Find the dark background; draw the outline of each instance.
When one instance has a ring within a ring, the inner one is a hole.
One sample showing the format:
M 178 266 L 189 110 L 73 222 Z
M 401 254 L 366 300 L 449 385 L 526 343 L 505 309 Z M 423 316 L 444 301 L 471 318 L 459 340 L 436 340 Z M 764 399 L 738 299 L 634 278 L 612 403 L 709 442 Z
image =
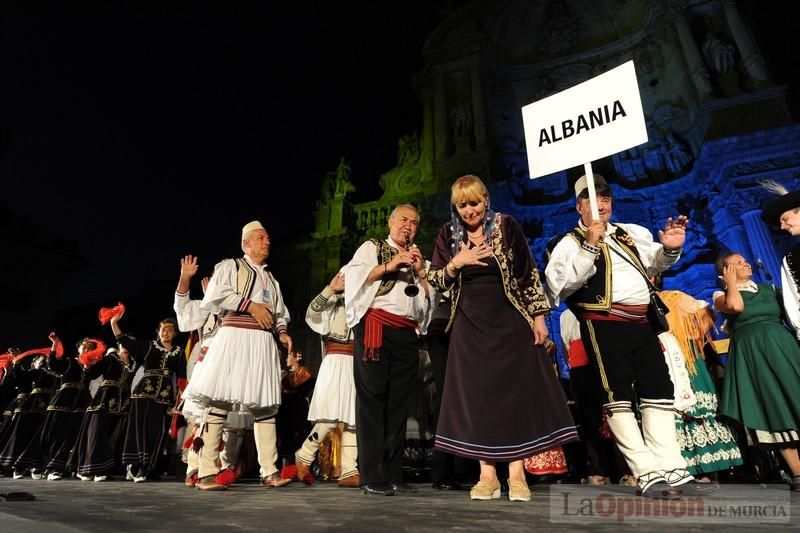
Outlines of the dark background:
M 294 267 L 287 259 L 291 246 L 310 235 L 321 178 L 345 156 L 351 165 L 355 203 L 379 197 L 378 177 L 396 164 L 397 138 L 422 128 L 422 112 L 413 90 L 414 76 L 423 68 L 422 49 L 426 38 L 447 13 L 468 2 L 453 0 L 411 0 L 400 3 L 248 3 L 236 14 L 218 9 L 202 12 L 192 4 L 170 3 L 160 11 L 142 13 L 121 2 L 65 3 L 45 14 L 33 13 L 30 3 L 0 3 L 0 226 L 8 220 L 32 229 L 42 253 L 43 276 L 59 278 L 61 288 L 50 295 L 51 318 L 37 323 L 38 309 L 21 306 L 29 287 L 1 273 L 0 306 L 12 310 L 11 320 L 0 324 L 0 351 L 11 344 L 40 345 L 53 327 L 67 340 L 110 333 L 96 322 L 97 310 L 121 300 L 128 305 L 127 328 L 147 334 L 159 319 L 171 314 L 172 291 L 177 281 L 180 256 L 194 254 L 200 257 L 201 275 L 210 275 L 217 260 L 239 254 L 240 226 L 256 217 L 264 223 L 273 238 L 272 266 L 278 279 Z M 800 117 L 800 70 L 795 56 L 798 19 L 778 2 L 738 1 L 776 82 L 789 84 L 789 101 L 795 115 Z M 1 265 L 15 260 L 16 248 L 0 241 Z M 18 335 L 21 321 L 33 322 L 38 336 Z
M 139 14 L 98 7 L 97 11 L 36 16 L 16 13 L 0 21 L 0 175 L 4 187 L 0 207 L 6 215 L 20 217 L 54 242 L 52 253 L 76 255 L 76 271 L 52 275 L 66 275 L 61 293 L 52 295 L 56 323 L 41 324 L 43 340 L 53 327 L 70 337 L 104 333 L 95 319 L 99 305 L 129 304 L 128 322 L 141 331 L 171 313 L 172 291 L 179 273 L 179 258 L 185 254 L 199 255 L 202 275 L 210 275 L 217 260 L 239 254 L 240 227 L 254 218 L 263 221 L 273 241 L 273 267 L 279 279 L 287 249 L 312 231 L 314 206 L 322 177 L 336 168 L 341 155 L 351 163 L 356 202 L 378 196 L 377 178 L 396 164 L 397 138 L 421 127 L 421 111 L 413 90 L 413 74 L 422 68 L 421 47 L 446 10 L 443 2 L 412 1 L 401 3 L 334 3 L 274 5 L 260 12 L 219 15 L 177 13 Z M 14 324 L 3 324 L 7 335 L 0 335 L 0 350 L 13 342 L 32 342 L 14 337 Z

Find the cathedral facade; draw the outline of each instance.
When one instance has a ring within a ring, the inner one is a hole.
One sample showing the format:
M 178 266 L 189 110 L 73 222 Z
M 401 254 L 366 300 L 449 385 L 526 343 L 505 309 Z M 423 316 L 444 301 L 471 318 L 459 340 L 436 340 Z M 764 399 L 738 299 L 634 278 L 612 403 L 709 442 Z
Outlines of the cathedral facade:
M 733 0 L 694 1 L 676 0 L 566 0 L 544 1 L 507 0 L 495 2 L 470 2 L 450 14 L 429 37 L 423 49 L 425 65 L 414 80 L 422 111 L 420 132 L 398 138 L 397 165 L 379 177 L 382 195 L 372 201 L 353 203 L 348 163 L 344 160 L 325 178 L 315 214 L 315 231 L 297 250 L 306 266 L 298 272 L 309 292 L 295 294 L 293 316 L 302 317 L 307 304 L 366 237 L 385 237 L 387 217 L 396 204 L 406 202 L 419 206 L 423 221 L 417 243 L 428 258 L 437 227 L 449 218 L 449 184 L 465 173 L 480 175 L 489 186 L 494 210 L 512 214 L 522 224 L 541 270 L 546 240 L 573 227 L 577 221 L 572 186 L 583 170 L 572 169 L 533 180 L 529 178 L 521 107 L 575 85 L 633 59 L 648 129 L 649 142 L 593 163 L 593 167 L 607 178 L 613 189 L 615 219 L 648 227 L 655 233 L 671 215 L 684 214 L 692 219 L 683 257 L 664 277 L 665 289 L 679 289 L 706 301 L 718 286 L 713 264 L 720 252 L 730 249 L 763 266 L 756 277 L 778 283 L 780 258 L 789 245 L 788 239 L 760 221 L 760 207 L 766 195 L 759 182 L 765 179 L 777 180 L 791 190 L 800 188 L 800 132 L 787 103 L 787 87 L 774 82 L 743 8 Z M 557 311 L 551 321 L 551 336 L 557 339 Z M 309 336 L 306 348 L 313 358 L 315 340 Z

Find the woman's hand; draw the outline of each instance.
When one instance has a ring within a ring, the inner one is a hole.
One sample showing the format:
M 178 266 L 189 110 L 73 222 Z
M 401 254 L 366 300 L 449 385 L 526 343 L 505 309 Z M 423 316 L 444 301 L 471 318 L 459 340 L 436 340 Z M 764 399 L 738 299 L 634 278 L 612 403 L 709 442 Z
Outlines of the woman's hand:
M 726 264 L 723 268 L 722 278 L 726 288 L 735 287 L 737 286 L 738 280 L 736 269 L 736 266 L 732 264 Z
M 480 261 L 492 255 L 492 250 L 485 242 L 481 242 L 480 244 L 471 248 L 462 243 L 459 252 L 452 259 L 453 266 L 459 270 L 465 266 L 471 265 L 478 266 L 487 266 L 487 263 Z
M 532 326 L 534 345 L 544 345 L 547 339 L 549 334 L 545 319 L 543 315 L 537 315 L 534 319 L 534 323 Z

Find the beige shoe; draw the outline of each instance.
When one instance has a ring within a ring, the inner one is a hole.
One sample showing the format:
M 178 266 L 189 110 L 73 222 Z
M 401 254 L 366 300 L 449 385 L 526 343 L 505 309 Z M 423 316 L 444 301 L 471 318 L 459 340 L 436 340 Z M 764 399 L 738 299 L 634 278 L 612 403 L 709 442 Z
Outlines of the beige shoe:
M 199 479 L 195 486 L 198 490 L 205 491 L 223 491 L 228 488 L 223 485 L 216 483 L 214 475 L 210 475 Z
M 524 481 L 513 480 L 509 479 L 508 481 L 509 491 L 508 493 L 510 501 L 519 501 L 526 502 L 531 500 L 531 492 L 526 482 Z
M 286 479 L 281 478 L 279 473 L 277 472 L 272 474 L 261 479 L 261 485 L 270 488 L 277 488 L 282 487 L 291 483 L 293 480 L 292 478 Z
M 470 496 L 471 500 L 487 500 L 498 499 L 500 498 L 501 488 L 499 480 L 496 479 L 491 482 L 480 481 L 475 485 L 474 485 L 470 491 Z
M 631 475 L 626 474 L 621 477 L 619 481 L 619 485 L 635 487 L 639 487 L 635 477 Z

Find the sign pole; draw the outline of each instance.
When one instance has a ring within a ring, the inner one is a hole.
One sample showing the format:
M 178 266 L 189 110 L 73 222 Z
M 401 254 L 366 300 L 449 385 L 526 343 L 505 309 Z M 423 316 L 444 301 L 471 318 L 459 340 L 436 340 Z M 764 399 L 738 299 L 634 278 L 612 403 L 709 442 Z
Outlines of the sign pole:
M 586 163 L 584 163 L 584 173 L 587 179 L 587 183 L 592 219 L 593 220 L 600 220 L 595 190 L 595 187 L 592 169 L 591 162 Z

